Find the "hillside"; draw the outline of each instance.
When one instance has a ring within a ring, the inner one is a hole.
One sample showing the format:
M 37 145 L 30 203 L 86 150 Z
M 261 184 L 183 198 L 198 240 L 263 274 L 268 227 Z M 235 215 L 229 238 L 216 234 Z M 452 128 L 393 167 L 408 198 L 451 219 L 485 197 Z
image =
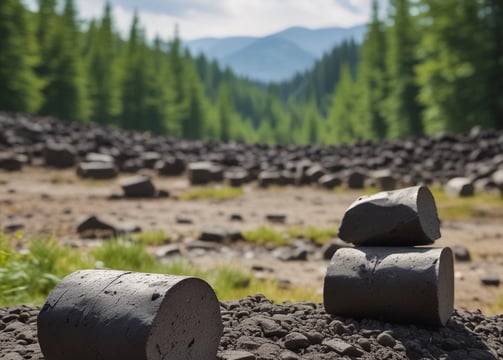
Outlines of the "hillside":
M 263 37 L 244 37 L 206 38 L 189 41 L 186 45 L 190 52 L 195 56 L 203 54 L 208 58 L 217 60 L 224 67 L 228 67 L 240 76 L 263 82 L 279 82 L 288 80 L 296 74 L 314 66 L 315 62 L 338 45 L 351 39 L 358 43 L 362 42 L 366 28 L 365 24 L 349 28 L 334 27 L 318 29 L 309 29 L 302 27 L 294 27 Z

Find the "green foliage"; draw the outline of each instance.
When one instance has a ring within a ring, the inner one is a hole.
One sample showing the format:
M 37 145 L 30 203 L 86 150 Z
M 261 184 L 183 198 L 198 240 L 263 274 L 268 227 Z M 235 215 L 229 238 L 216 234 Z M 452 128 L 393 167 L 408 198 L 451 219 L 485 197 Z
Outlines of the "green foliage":
M 338 232 L 338 228 L 320 228 L 311 226 L 304 228 L 300 229 L 296 228 L 289 228 L 287 231 L 291 238 L 302 238 L 307 239 L 311 241 L 316 244 L 320 245 L 325 243 L 337 236 Z
M 421 52 L 422 62 L 417 66 L 418 82 L 421 87 L 419 98 L 426 107 L 424 114 L 425 131 L 431 134 L 441 131 L 465 131 L 476 125 L 481 125 L 486 127 L 495 125 L 491 122 L 487 80 L 492 76 L 489 72 L 488 63 L 491 42 L 486 41 L 488 34 L 479 15 L 480 9 L 478 0 L 471 0 L 462 2 L 451 0 L 423 0 L 422 4 L 428 9 L 421 14 L 420 19 L 424 22 L 434 21 L 427 26 L 423 26 L 421 42 Z
M 193 266 L 186 259 L 177 259 L 164 262 L 159 262 L 145 250 L 144 241 L 117 239 L 106 241 L 99 246 L 90 250 L 60 246 L 55 239 L 46 239 L 24 240 L 21 232 L 12 238 L 0 232 L 0 306 L 19 304 L 41 304 L 58 281 L 72 272 L 80 269 L 103 268 L 192 276 L 203 278 L 214 288 L 220 300 L 227 300 L 240 298 L 260 292 L 277 301 L 288 301 L 302 300 L 321 301 L 321 296 L 308 288 L 296 288 L 284 289 L 274 280 L 258 280 L 250 274 L 231 266 L 220 266 L 203 271 Z M 19 246 L 26 243 L 26 247 Z
M 138 16 L 134 17 L 128 39 L 124 41 L 115 30 L 111 5 L 107 3 L 100 19 L 80 22 L 73 0 L 38 0 L 38 12 L 29 12 L 19 0 L 4 0 L 0 6 L 0 109 L 52 115 L 66 120 L 95 121 L 158 134 L 166 134 L 192 139 L 255 142 L 270 144 L 338 144 L 364 139 L 376 140 L 443 131 L 465 131 L 474 125 L 503 128 L 503 21 L 503 5 L 497 0 L 467 0 L 462 2 L 451 0 L 390 0 L 385 20 L 380 18 L 376 0 L 362 47 L 351 41 L 342 43 L 323 56 L 313 68 L 284 83 L 266 85 L 239 78 L 228 69 L 221 69 L 217 63 L 200 56 L 195 59 L 186 51 L 176 29 L 172 41 L 166 42 L 158 37 L 151 41 L 147 40 Z
M 388 93 L 383 105 L 388 130 L 387 134 L 388 138 L 404 137 L 408 135 L 420 135 L 424 132 L 421 117 L 422 109 L 417 100 L 419 89 L 415 81 L 415 74 L 414 69 L 417 63 L 415 55 L 418 43 L 418 35 L 414 21 L 410 14 L 410 0 L 395 0 L 390 2 L 390 20 L 392 24 L 387 31 L 386 68 Z
M 350 69 L 348 64 L 344 64 L 342 68 L 340 81 L 337 86 L 336 90 L 334 94 L 333 103 L 328 116 L 326 136 L 325 142 L 329 144 L 338 144 L 350 142 L 356 138 L 357 134 L 355 127 L 356 123 L 353 120 L 353 116 L 355 109 L 355 88 Z
M 180 200 L 189 200 L 210 199 L 214 199 L 218 200 L 238 197 L 243 195 L 245 191 L 241 188 L 237 187 L 217 186 L 219 187 L 202 187 L 191 189 L 180 195 Z
M 290 242 L 288 233 L 281 232 L 270 227 L 262 226 L 258 228 L 253 230 L 247 230 L 243 232 L 243 236 L 245 240 L 253 243 L 260 244 L 266 244 L 285 245 Z
M 0 2 L 0 110 L 34 112 L 38 110 L 42 99 L 40 91 L 42 84 L 34 72 L 34 68 L 37 64 L 39 59 L 36 52 L 34 35 L 29 23 L 30 18 L 19 0 L 4 0 Z
M 167 235 L 161 230 L 155 231 L 143 232 L 136 234 L 132 234 L 129 238 L 131 241 L 139 243 L 146 246 L 153 245 L 160 245 L 171 242 L 171 238 Z

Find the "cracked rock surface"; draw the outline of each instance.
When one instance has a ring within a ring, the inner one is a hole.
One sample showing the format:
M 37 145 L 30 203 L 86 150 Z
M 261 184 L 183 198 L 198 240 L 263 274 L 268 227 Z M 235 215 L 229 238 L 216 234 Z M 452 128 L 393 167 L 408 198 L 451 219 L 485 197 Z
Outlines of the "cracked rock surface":
M 445 327 L 436 328 L 411 325 L 400 325 L 365 319 L 357 320 L 333 316 L 326 313 L 322 305 L 307 302 L 274 304 L 260 294 L 235 301 L 221 302 L 221 309 L 224 326 L 224 333 L 221 339 L 218 354 L 218 360 L 227 360 L 280 359 L 284 360 L 307 359 L 422 359 L 496 359 L 503 358 L 503 314 L 488 317 L 479 311 L 455 311 Z M 0 359 L 44 359 L 38 345 L 36 323 L 39 308 L 22 305 L 0 309 Z

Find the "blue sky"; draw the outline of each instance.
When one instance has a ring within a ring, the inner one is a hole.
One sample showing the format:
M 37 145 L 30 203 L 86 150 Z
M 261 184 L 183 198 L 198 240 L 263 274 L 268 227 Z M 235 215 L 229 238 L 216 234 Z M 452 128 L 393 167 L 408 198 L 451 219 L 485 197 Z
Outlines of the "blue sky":
M 158 34 L 164 38 L 171 38 L 176 23 L 178 24 L 181 37 L 187 40 L 205 37 L 219 37 L 243 35 L 261 36 L 276 32 L 291 26 L 302 26 L 312 28 L 317 28 L 333 26 L 347 27 L 364 23 L 369 19 L 371 0 L 111 0 L 116 28 L 125 35 L 131 23 L 132 16 L 135 9 L 139 11 L 141 23 L 146 29 L 149 39 Z M 101 16 L 105 0 L 75 0 L 81 18 L 87 19 Z M 37 7 L 33 5 L 37 0 L 24 0 L 33 8 Z M 378 0 L 383 3 L 387 0 Z

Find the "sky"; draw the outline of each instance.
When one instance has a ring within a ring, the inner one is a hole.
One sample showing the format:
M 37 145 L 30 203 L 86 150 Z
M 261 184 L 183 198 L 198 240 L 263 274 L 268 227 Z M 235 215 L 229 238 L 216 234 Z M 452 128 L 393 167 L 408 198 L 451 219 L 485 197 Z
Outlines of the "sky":
M 325 27 L 349 27 L 367 22 L 370 14 L 371 0 L 109 0 L 112 5 L 115 24 L 117 29 L 125 36 L 128 32 L 134 11 L 138 10 L 140 17 L 140 22 L 146 30 L 148 38 L 152 38 L 157 34 L 166 39 L 173 37 L 175 25 L 178 25 L 180 37 L 185 40 L 189 40 L 206 37 L 249 36 L 264 36 L 294 26 L 301 26 L 314 29 Z M 74 0 L 78 7 L 80 19 L 100 18 L 106 0 Z M 24 0 L 32 9 L 36 9 L 36 0 Z M 383 3 L 387 0 L 378 0 Z

